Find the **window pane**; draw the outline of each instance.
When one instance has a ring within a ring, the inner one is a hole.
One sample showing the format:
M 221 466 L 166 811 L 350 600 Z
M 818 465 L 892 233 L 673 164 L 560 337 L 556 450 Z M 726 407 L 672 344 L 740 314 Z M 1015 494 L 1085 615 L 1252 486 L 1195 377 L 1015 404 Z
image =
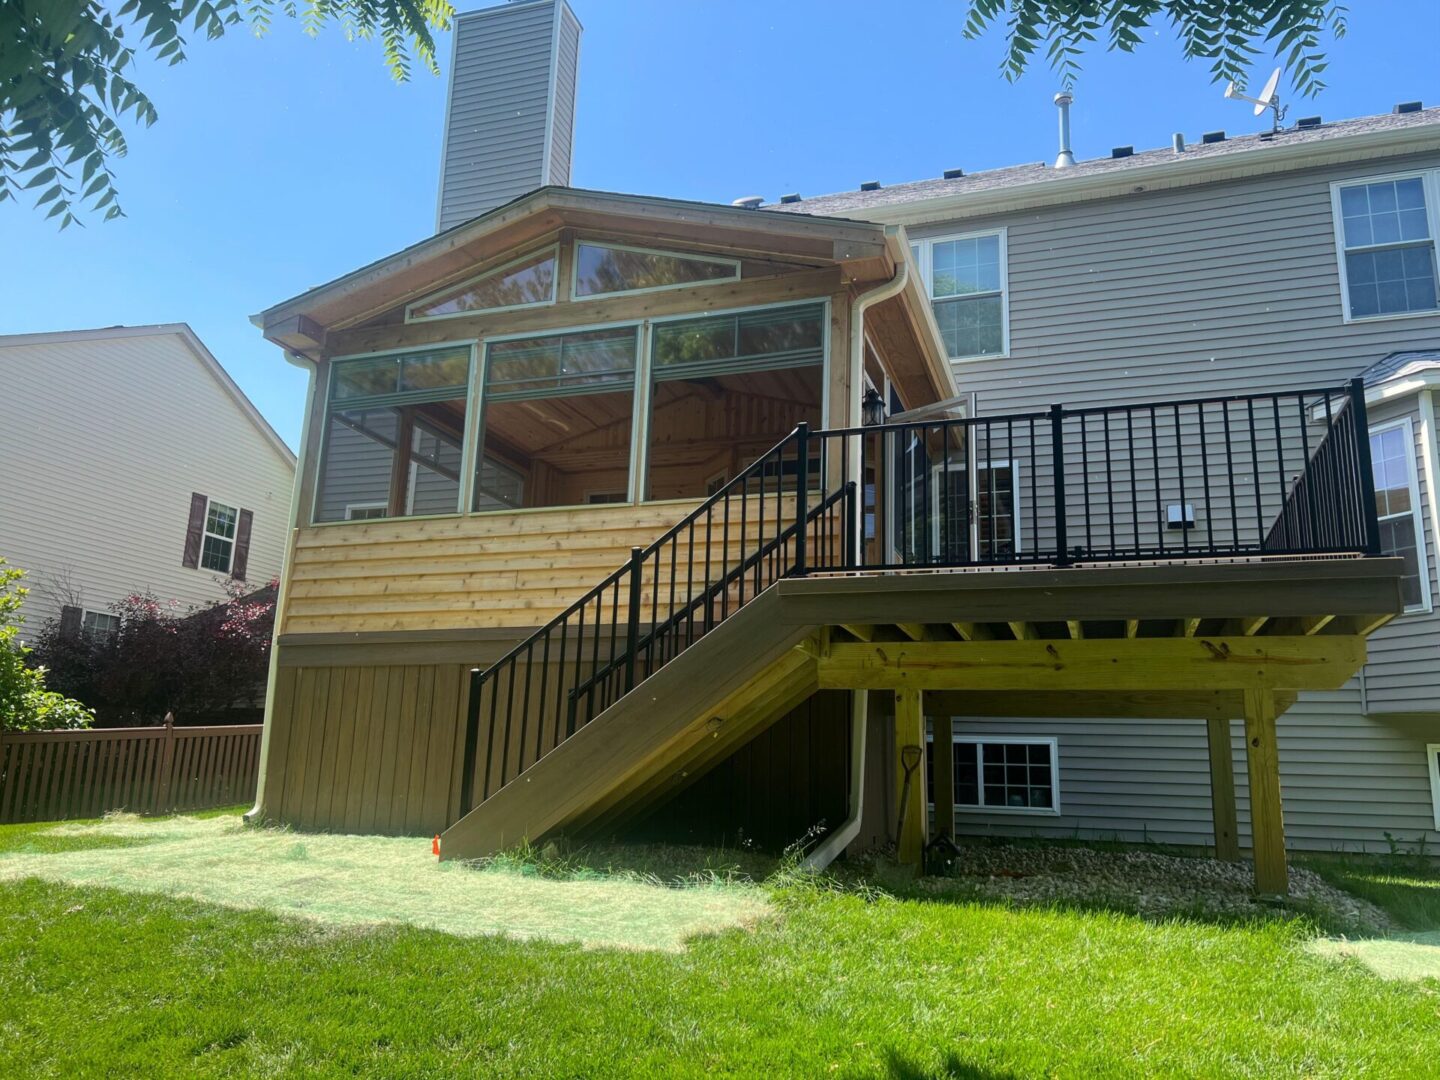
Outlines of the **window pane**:
M 1352 317 L 1435 310 L 1437 303 L 1436 277 L 1433 244 L 1421 246 L 1346 254 L 1346 264 Z
M 738 268 L 733 263 L 669 254 L 628 250 L 591 244 L 579 243 L 576 250 L 577 267 L 575 296 L 588 296 L 668 286 L 692 284 L 737 278 Z
M 1393 181 L 1384 181 L 1344 188 L 1341 192 L 1341 206 L 1344 240 L 1347 247 L 1367 246 L 1430 239 L 1423 181 L 1417 177 Z
M 652 337 L 653 374 L 646 497 L 656 499 L 700 497 L 714 491 L 781 440 L 803 421 L 817 428 L 822 422 L 824 310 L 819 304 L 657 324 Z M 778 491 L 794 492 L 797 463 L 790 459 L 762 480 L 770 508 Z M 759 499 L 762 477 L 749 481 L 750 494 Z
M 1013 470 L 1009 465 L 977 469 L 977 502 L 980 549 L 982 559 L 1015 553 L 1019 549 L 1016 540 L 1016 498 L 1013 479 Z
M 1423 601 L 1421 558 L 1413 513 L 1412 450 L 1403 427 L 1396 427 L 1372 434 L 1370 438 L 1373 473 L 1376 491 L 1376 509 L 1379 516 L 1381 549 L 1384 554 L 1399 557 L 1403 560 L 1402 594 L 1406 608 L 1419 606 Z
M 999 236 L 993 235 L 981 237 L 939 242 L 932 246 L 932 296 L 937 299 L 981 292 L 997 292 L 1001 289 L 999 259 Z
M 1048 743 L 982 743 L 979 748 L 983 767 L 983 805 L 988 807 L 1049 809 L 1053 807 L 1053 782 L 1051 748 Z
M 315 521 L 365 520 L 385 517 L 455 513 L 459 509 L 460 471 L 464 440 L 469 373 L 469 348 L 464 348 L 386 358 L 382 361 L 339 361 L 325 428 L 315 512 Z M 383 362 L 389 375 L 389 385 L 382 385 L 377 375 Z
M 951 359 L 1000 354 L 1003 350 L 1003 300 L 999 296 L 937 301 L 934 305 L 937 322 Z
M 203 541 L 200 563 L 202 568 L 225 573 L 229 573 L 233 541 L 207 535 Z
M 481 449 L 473 483 L 472 504 L 476 510 L 487 510 L 582 505 L 594 495 L 628 491 L 638 330 L 633 326 L 493 343 L 487 350 Z
M 206 524 L 206 532 L 225 538 L 233 538 L 237 517 L 237 511 L 233 508 L 212 501 L 208 506 Z
M 507 268 L 498 269 L 477 280 L 416 304 L 411 310 L 410 318 L 417 319 L 549 302 L 554 299 L 555 257 L 553 252 L 542 252 Z

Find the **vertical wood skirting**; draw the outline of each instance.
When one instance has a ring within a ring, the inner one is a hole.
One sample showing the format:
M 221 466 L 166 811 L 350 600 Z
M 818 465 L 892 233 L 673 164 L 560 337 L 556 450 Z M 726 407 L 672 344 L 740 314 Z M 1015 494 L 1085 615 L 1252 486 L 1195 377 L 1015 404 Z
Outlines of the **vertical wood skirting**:
M 927 824 L 924 761 L 925 733 L 921 690 L 895 690 L 896 822 L 900 823 L 897 857 L 902 864 L 919 864 L 926 838 Z M 905 763 L 907 759 L 914 762 L 916 749 L 920 753 L 911 773 L 908 794 L 905 787 Z M 908 755 L 907 748 L 913 748 Z
M 1256 890 L 1263 895 L 1285 896 L 1289 893 L 1276 734 L 1276 706 L 1273 690 L 1244 691 L 1246 748 L 1249 783 L 1252 848 L 1254 853 Z
M 1207 729 L 1215 854 L 1218 860 L 1237 861 L 1240 857 L 1230 720 L 1213 718 L 1207 721 Z
M 955 836 L 954 748 L 954 728 L 952 719 L 947 715 L 934 717 L 932 722 L 933 736 L 930 751 L 934 780 L 935 831 L 937 836 L 945 837 L 953 841 Z

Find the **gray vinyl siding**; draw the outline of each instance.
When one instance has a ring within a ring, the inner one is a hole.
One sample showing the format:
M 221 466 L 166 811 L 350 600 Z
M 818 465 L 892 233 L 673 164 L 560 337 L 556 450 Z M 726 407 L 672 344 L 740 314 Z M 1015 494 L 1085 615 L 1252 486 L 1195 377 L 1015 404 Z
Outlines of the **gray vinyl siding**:
M 1009 355 L 955 363 L 960 391 L 975 393 L 979 416 L 1045 409 L 1053 402 L 1077 406 L 1312 387 L 1342 383 L 1393 350 L 1440 347 L 1440 314 L 1344 323 L 1329 188 L 1334 181 L 1440 165 L 1440 155 L 1430 154 L 1322 168 L 915 228 L 914 239 L 1004 227 L 1008 238 Z M 1404 615 L 1372 636 L 1368 667 L 1340 692 L 1306 694 L 1278 723 L 1287 838 L 1294 848 L 1384 850 L 1386 832 L 1401 840 L 1437 843 L 1424 743 L 1440 740 L 1440 615 Z M 1005 835 L 1104 836 L 1199 844 L 1212 842 L 1205 726 L 1197 721 L 957 720 L 957 734 L 1032 734 L 1059 738 L 1061 816 L 958 812 L 961 832 Z M 1373 424 L 1409 414 L 1416 432 L 1416 468 L 1423 500 L 1430 498 L 1420 453 L 1420 418 L 1414 395 L 1370 410 Z M 1237 721 L 1233 735 L 1242 835 L 1248 831 L 1243 741 Z M 1428 503 L 1422 516 L 1432 597 L 1440 599 L 1436 545 Z M 1411 714 L 1406 728 L 1394 714 Z
M 552 126 L 550 140 L 550 163 L 546 183 L 565 186 L 570 184 L 575 106 L 578 83 L 579 49 L 581 26 L 567 6 L 561 4 L 555 66 L 555 81 Z
M 555 81 L 557 0 L 541 0 L 489 8 L 457 16 L 441 174 L 438 228 L 444 230 L 548 183 L 547 135 L 551 135 L 551 90 Z M 563 125 L 565 174 L 568 178 L 570 121 Z M 578 51 L 578 24 L 574 24 L 573 43 Z M 574 62 L 568 75 L 573 98 Z
M 1057 815 L 957 809 L 956 828 L 964 835 L 1098 839 L 1204 846 L 1213 842 L 1205 723 L 1197 720 L 1106 721 L 956 718 L 955 735 L 1056 738 L 1061 813 Z M 1388 845 L 1385 833 L 1408 845 L 1423 841 L 1431 851 L 1440 840 L 1434 820 L 1424 740 L 1361 715 L 1358 680 L 1338 692 L 1309 694 L 1278 720 L 1278 735 L 1287 844 L 1299 850 L 1384 851 Z M 1232 744 L 1241 842 L 1249 845 L 1248 788 L 1242 722 L 1232 723 Z

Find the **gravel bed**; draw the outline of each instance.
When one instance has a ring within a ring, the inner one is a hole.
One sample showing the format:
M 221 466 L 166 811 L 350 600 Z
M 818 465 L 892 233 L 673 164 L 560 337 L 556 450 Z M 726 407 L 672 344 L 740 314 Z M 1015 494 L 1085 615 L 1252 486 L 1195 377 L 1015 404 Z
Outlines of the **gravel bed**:
M 1248 862 L 1226 862 L 1210 858 L 1177 856 L 1142 850 L 1112 851 L 1053 845 L 986 845 L 963 845 L 950 877 L 927 877 L 917 882 L 921 891 L 967 898 L 1009 901 L 1026 907 L 1070 903 L 1088 906 L 1110 906 L 1150 918 L 1183 915 L 1249 917 L 1278 911 L 1253 897 L 1253 865 Z M 1329 929 L 1355 933 L 1391 933 L 1398 928 L 1378 906 L 1331 886 L 1313 872 L 1293 865 L 1290 869 L 1290 900 L 1282 910 L 1309 913 Z

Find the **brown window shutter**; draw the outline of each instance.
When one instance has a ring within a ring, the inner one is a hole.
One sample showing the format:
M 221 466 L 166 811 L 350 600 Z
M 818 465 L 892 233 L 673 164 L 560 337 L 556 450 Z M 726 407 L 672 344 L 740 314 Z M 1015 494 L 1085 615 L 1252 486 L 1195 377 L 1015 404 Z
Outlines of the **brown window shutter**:
M 77 635 L 81 632 L 82 612 L 81 607 L 65 605 L 61 607 L 60 622 L 60 631 L 63 637 Z
M 198 568 L 201 551 L 204 526 L 208 500 L 204 494 L 192 493 L 191 503 L 182 563 L 186 568 Z
M 231 572 L 233 578 L 242 581 L 246 579 L 246 575 L 253 517 L 252 510 L 241 509 L 238 516 Z

